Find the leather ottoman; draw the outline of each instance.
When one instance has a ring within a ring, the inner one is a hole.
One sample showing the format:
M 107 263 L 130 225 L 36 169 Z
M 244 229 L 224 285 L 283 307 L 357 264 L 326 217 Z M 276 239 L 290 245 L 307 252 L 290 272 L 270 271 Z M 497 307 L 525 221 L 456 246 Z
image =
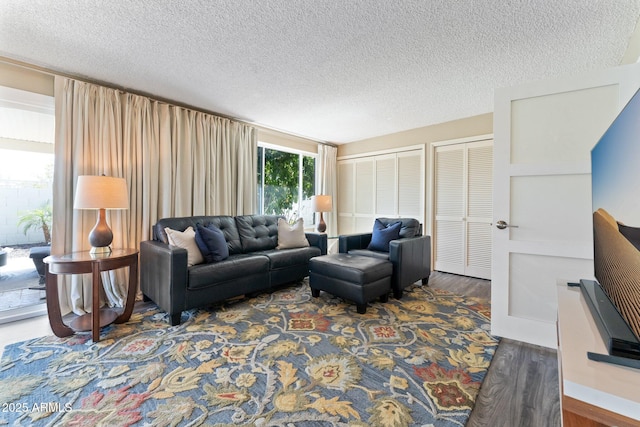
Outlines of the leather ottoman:
M 318 297 L 321 290 L 356 303 L 357 312 L 361 314 L 366 313 L 367 303 L 379 297 L 382 302 L 386 302 L 391 289 L 392 263 L 386 260 L 369 257 L 339 253 L 311 258 L 309 262 L 309 281 L 313 297 Z

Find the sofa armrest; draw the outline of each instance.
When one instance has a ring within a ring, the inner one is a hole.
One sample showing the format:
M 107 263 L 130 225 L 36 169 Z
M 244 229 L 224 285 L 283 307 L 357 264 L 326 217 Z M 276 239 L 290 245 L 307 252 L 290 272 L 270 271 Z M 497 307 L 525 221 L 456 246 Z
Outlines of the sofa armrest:
M 360 249 L 366 249 L 371 241 L 372 233 L 361 233 L 357 234 L 343 235 L 339 236 L 339 253 L 347 253 L 351 250 Z
M 305 233 L 305 236 L 309 242 L 310 246 L 318 247 L 321 251 L 321 255 L 327 255 L 328 244 L 327 235 L 324 233 Z
M 423 280 L 429 277 L 431 269 L 431 241 L 430 236 L 416 236 L 416 237 L 392 240 L 389 245 L 389 260 L 394 264 L 394 276 L 393 280 L 398 288 L 401 289 L 418 280 Z
M 175 320 L 175 316 L 179 316 L 185 306 L 185 301 L 188 277 L 187 256 L 186 249 L 169 245 L 159 241 L 152 240 L 140 242 L 140 285 L 143 295 L 152 300 L 165 311 Z

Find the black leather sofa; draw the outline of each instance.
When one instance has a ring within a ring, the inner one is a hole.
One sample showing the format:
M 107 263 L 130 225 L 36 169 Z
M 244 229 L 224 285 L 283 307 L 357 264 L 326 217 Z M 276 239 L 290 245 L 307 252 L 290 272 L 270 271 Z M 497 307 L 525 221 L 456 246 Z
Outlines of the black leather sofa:
M 205 306 L 237 296 L 268 291 L 277 286 L 301 280 L 309 275 L 309 259 L 327 253 L 327 235 L 317 233 L 305 233 L 310 247 L 277 250 L 277 223 L 279 216 L 261 215 L 240 216 L 201 216 L 161 219 L 153 228 L 153 240 L 141 242 L 140 253 L 140 285 L 145 300 L 151 300 L 168 313 L 171 325 L 179 325 L 182 311 Z M 229 250 L 229 258 L 218 262 L 187 267 L 187 250 L 168 244 L 165 227 L 182 232 L 191 225 L 195 231 L 197 223 L 206 226 L 211 223 L 222 230 Z
M 400 230 L 400 239 L 392 240 L 389 244 L 389 252 L 372 251 L 367 248 L 372 238 L 372 233 L 364 233 L 339 236 L 339 252 L 353 255 L 375 257 L 381 259 L 389 260 L 393 265 L 391 284 L 395 299 L 402 298 L 403 289 L 419 280 L 426 285 L 431 271 L 431 241 L 430 236 L 422 236 L 422 226 L 417 219 L 409 218 L 376 218 L 386 226 L 398 221 L 402 223 Z

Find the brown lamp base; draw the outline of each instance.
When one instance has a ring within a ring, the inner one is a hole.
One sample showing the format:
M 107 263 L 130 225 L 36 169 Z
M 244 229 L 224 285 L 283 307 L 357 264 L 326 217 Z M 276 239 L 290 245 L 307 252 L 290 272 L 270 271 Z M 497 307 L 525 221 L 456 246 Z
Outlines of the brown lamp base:
M 324 213 L 320 212 L 320 218 L 319 222 L 317 226 L 317 230 L 320 232 L 325 232 L 326 230 L 326 224 L 323 218 L 323 214 Z

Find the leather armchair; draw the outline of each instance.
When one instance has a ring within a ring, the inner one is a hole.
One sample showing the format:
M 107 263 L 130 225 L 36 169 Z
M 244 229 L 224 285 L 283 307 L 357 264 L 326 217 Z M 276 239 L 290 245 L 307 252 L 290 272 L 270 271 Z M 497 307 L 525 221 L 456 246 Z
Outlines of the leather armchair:
M 426 285 L 431 271 L 431 241 L 430 236 L 422 236 L 422 226 L 416 219 L 390 218 L 377 218 L 385 225 L 401 221 L 400 239 L 392 240 L 389 245 L 389 252 L 374 251 L 367 249 L 372 237 L 372 233 L 363 233 L 339 236 L 339 252 L 353 255 L 374 257 L 388 260 L 393 264 L 392 285 L 394 297 L 398 299 L 402 297 L 403 289 L 419 280 Z

